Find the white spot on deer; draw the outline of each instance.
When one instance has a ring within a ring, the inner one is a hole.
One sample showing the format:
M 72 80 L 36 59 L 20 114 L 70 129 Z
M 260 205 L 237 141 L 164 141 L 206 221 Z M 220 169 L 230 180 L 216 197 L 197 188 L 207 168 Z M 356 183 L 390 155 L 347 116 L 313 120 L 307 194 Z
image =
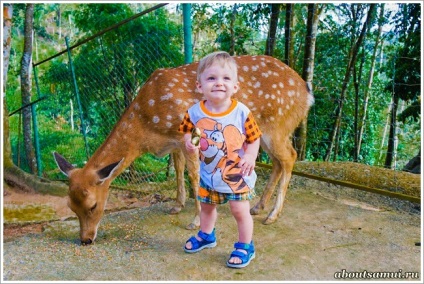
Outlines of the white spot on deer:
M 269 94 L 265 94 L 265 99 L 269 99 L 270 95 Z
M 277 86 L 278 85 L 274 84 L 273 83 L 272 88 L 276 89 L 274 88 L 277 88 Z
M 175 102 L 178 106 L 179 105 L 182 103 L 182 100 L 180 99 L 176 99 Z
M 179 87 L 178 92 L 184 93 L 182 92 L 185 92 L 184 89 L 180 88 Z
M 152 118 L 153 123 L 157 124 L 160 120 L 158 116 L 153 116 L 153 120 Z
M 147 84 L 152 85 L 153 81 L 151 81 Z
M 295 85 L 295 81 L 291 78 L 289 80 L 289 85 L 294 86 Z
M 245 100 L 246 99 L 248 98 L 247 94 L 243 93 L 242 96 Z
M 185 87 L 189 86 L 184 82 L 181 84 Z
M 292 105 L 294 105 L 294 100 L 292 98 L 290 101 L 291 106 Z
M 157 75 L 154 79 L 156 82 L 158 80 L 158 76 Z
M 271 96 L 271 99 L 275 100 L 276 97 L 273 93 Z
M 248 91 L 249 94 L 253 94 L 253 92 L 250 88 Z
M 248 86 L 252 86 L 252 82 L 250 81 L 246 84 L 248 84 Z
M 136 102 L 133 107 L 134 107 L 134 110 L 140 110 L 140 106 L 139 103 Z
M 251 67 L 252 69 L 252 71 L 256 71 L 260 68 L 259 67 L 258 65 L 255 65 Z
M 270 75 L 268 73 L 264 73 L 264 72 L 260 75 L 263 75 L 261 76 L 266 78 Z
M 172 127 L 172 123 L 170 122 L 166 122 L 166 126 L 169 128 L 171 128 Z
M 272 115 L 270 118 L 270 121 L 274 121 L 275 119 Z
M 279 107 L 278 109 L 278 113 L 281 117 L 283 115 L 283 111 L 282 108 Z
M 133 119 L 134 118 L 134 114 L 132 111 L 129 116 L 129 119 Z
M 258 81 L 252 86 L 255 88 L 259 88 L 261 85 L 260 81 Z
M 179 120 L 182 120 L 184 118 L 185 114 L 183 113 L 181 113 L 177 116 L 179 116 Z
M 183 75 L 187 75 L 187 73 L 183 71 L 182 73 Z M 185 78 L 185 80 L 186 80 L 186 79 Z
M 287 93 L 289 97 L 291 97 L 295 95 L 295 91 L 291 90 L 292 91 L 288 91 L 288 93 Z
M 173 97 L 173 94 L 171 93 L 169 93 L 160 97 L 161 101 L 168 100 Z
M 242 67 L 243 71 L 248 72 L 249 71 L 249 67 L 248 66 L 244 66 Z
M 254 103 L 250 101 L 249 103 L 248 101 L 248 106 L 252 107 L 254 104 Z
M 288 110 L 290 109 L 290 105 L 288 103 L 286 106 L 287 111 Z
M 175 78 L 173 78 L 172 81 L 177 82 L 179 82 L 179 80 Z
M 270 103 L 267 104 L 268 107 L 272 107 L 272 104 Z
M 190 81 L 190 80 L 186 78 L 183 80 L 187 83 L 191 82 Z
M 251 110 L 252 111 L 256 111 L 258 109 L 256 107 L 252 107 Z
M 167 120 L 172 120 L 172 116 L 168 114 L 166 117 Z
M 284 84 L 281 82 L 280 81 L 279 86 L 280 88 L 284 88 Z
M 264 91 L 260 90 L 259 89 L 258 96 L 262 96 L 263 92 Z
M 265 62 L 261 62 L 261 66 L 265 67 L 266 65 L 266 63 Z
M 279 73 L 275 72 L 273 72 L 274 77 L 275 76 L 279 76 Z
M 154 106 L 155 102 L 153 99 L 150 99 L 148 103 L 149 103 L 150 106 Z
M 167 85 L 171 88 L 175 86 L 175 84 L 174 83 L 170 83 Z
M 239 80 L 240 82 L 244 82 L 244 78 L 240 76 L 239 75 Z

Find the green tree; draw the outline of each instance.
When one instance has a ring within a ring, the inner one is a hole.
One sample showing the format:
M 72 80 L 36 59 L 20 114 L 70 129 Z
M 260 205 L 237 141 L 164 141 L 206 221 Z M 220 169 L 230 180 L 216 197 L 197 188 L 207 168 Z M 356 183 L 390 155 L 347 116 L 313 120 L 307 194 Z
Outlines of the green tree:
M 395 147 L 397 120 L 397 116 L 399 101 L 402 100 L 410 104 L 409 106 L 400 116 L 403 121 L 410 117 L 417 119 L 420 115 L 421 109 L 417 106 L 419 105 L 421 85 L 421 62 L 420 58 L 421 54 L 421 4 L 399 4 L 399 12 L 397 13 L 395 34 L 399 39 L 400 44 L 396 52 L 399 55 L 394 58 L 393 67 L 389 72 L 389 76 L 391 80 L 387 86 L 387 90 L 392 91 L 392 106 L 390 118 L 390 127 L 387 152 L 385 163 L 385 167 L 392 168 L 393 159 L 396 150 Z

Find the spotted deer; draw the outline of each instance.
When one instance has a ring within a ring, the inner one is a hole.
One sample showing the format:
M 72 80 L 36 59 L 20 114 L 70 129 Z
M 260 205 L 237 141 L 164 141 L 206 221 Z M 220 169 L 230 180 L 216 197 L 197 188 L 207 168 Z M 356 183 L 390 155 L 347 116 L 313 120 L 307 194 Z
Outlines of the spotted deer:
M 195 89 L 197 62 L 175 68 L 155 70 L 139 91 L 137 96 L 123 114 L 105 141 L 95 152 L 83 168 L 75 168 L 63 157 L 55 152 L 54 157 L 59 168 L 69 179 L 69 190 L 68 207 L 78 215 L 80 226 L 80 237 L 82 244 L 90 244 L 95 240 L 99 223 L 103 215 L 111 182 L 137 158 L 144 153 L 149 152 L 160 157 L 172 152 L 176 172 L 177 186 L 176 202 L 170 213 L 179 213 L 185 205 L 186 193 L 184 186 L 184 168 L 186 164 L 193 192 L 197 194 L 199 187 L 199 158 L 196 153 L 188 153 L 184 145 L 182 133 L 178 132 L 178 128 L 188 107 L 203 99 L 202 95 Z M 267 56 L 239 56 L 234 58 L 238 65 L 238 76 L 240 88 L 234 97 L 250 108 L 262 132 L 261 145 L 272 161 L 272 172 L 260 200 L 251 210 L 251 214 L 257 214 L 265 207 L 277 186 L 278 190 L 274 206 L 264 221 L 265 225 L 275 221 L 282 210 L 287 189 L 297 154 L 292 145 L 290 136 L 301 121 L 305 118 L 314 99 L 304 80 L 293 70 L 277 59 Z M 194 229 L 199 226 L 200 203 L 196 201 L 194 218 L 187 228 Z

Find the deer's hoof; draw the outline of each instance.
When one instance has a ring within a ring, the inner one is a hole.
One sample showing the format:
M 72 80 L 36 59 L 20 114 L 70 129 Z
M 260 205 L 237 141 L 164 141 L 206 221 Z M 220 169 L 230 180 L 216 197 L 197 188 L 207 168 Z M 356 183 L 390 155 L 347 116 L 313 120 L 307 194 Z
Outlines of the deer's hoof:
M 265 225 L 268 225 L 274 223 L 276 220 L 276 218 L 273 218 L 268 216 L 265 220 L 264 219 L 262 223 Z
M 191 223 L 185 227 L 187 228 L 185 229 L 190 230 L 194 230 L 198 228 L 200 226 L 196 226 L 196 224 L 192 223 Z
M 174 214 L 172 215 L 176 214 L 181 213 L 179 212 L 183 209 L 180 207 L 174 207 L 170 209 L 169 214 Z
M 259 211 L 260 211 L 258 207 L 256 205 L 254 208 L 253 206 L 250 210 L 250 214 L 253 215 L 259 215 Z

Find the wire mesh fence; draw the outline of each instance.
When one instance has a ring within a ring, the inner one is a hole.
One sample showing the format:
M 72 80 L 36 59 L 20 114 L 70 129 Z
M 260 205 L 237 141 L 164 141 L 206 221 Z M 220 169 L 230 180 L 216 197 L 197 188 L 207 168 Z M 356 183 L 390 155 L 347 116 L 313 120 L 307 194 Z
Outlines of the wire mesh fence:
M 89 39 L 82 44 L 68 39 L 64 40 L 64 52 L 34 65 L 38 95 L 36 117 L 38 124 L 42 175 L 50 179 L 62 179 L 63 175 L 59 172 L 52 156 L 52 151 L 56 151 L 80 168 L 105 140 L 124 111 L 135 97 L 139 88 L 144 84 L 152 72 L 159 68 L 175 67 L 184 64 L 183 27 L 180 23 L 170 20 L 163 21 L 164 13 L 159 12 L 166 7 L 161 7 Z M 173 187 L 175 180 L 170 156 L 160 157 L 147 153 L 136 159 L 133 164 L 114 181 L 114 186 L 136 189 L 154 188 L 168 184 Z M 320 118 L 323 114 L 314 106 L 311 110 L 308 123 L 308 152 L 307 159 L 313 161 L 321 161 L 325 151 L 323 145 L 328 142 L 329 125 L 322 125 Z M 19 166 L 27 170 L 21 134 L 19 115 L 13 115 L 11 119 L 11 136 L 14 159 Z M 371 165 L 381 167 L 386 142 L 379 139 L 366 144 L 365 155 L 374 157 Z M 364 132 L 364 140 L 370 141 L 376 137 L 371 134 L 386 131 L 387 123 L 383 120 L 380 125 L 372 125 L 373 132 Z M 351 146 L 341 144 L 337 160 L 342 161 L 352 161 Z M 406 156 L 412 153 L 401 153 L 395 157 L 400 159 L 396 161 L 398 170 L 406 163 Z M 316 96 L 315 106 L 329 98 L 324 96 Z M 380 107 L 390 109 L 390 101 Z M 351 121 L 347 120 L 343 124 L 349 128 Z M 260 156 L 261 161 L 266 161 L 266 156 Z M 342 131 L 341 135 L 352 133 Z M 316 89 L 320 87 L 317 81 Z M 262 43 L 256 42 L 257 47 Z

